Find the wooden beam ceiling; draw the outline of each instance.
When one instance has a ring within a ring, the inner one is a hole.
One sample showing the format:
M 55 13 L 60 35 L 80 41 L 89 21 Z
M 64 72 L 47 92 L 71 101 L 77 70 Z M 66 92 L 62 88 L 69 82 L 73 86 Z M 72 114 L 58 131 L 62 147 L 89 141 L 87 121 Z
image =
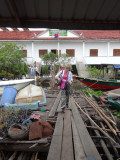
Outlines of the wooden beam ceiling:
M 14 0 L 10 0 L 10 3 L 12 8 L 17 22 L 20 27 L 21 25 L 21 21 L 19 17 L 18 11 Z

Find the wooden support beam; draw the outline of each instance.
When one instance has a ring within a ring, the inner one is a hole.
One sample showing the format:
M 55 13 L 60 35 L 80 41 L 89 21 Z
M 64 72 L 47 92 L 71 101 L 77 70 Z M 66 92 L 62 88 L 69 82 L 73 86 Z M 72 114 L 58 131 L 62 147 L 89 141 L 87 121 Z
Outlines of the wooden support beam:
M 47 141 L 48 138 L 42 138 L 42 139 L 30 141 L 21 141 L 17 140 L 19 141 L 7 140 L 2 140 L 1 139 L 0 144 L 24 144 L 22 145 L 27 144 L 32 144 L 36 143 L 41 144 L 47 144 L 48 143 L 48 139 Z
M 25 152 L 21 152 L 19 155 L 17 160 L 22 160 L 24 153 Z
M 37 154 L 33 153 L 30 160 L 35 160 L 35 157 L 36 155 Z
M 18 26 L 21 26 L 21 22 L 19 16 L 17 8 L 14 0 L 10 0 L 10 3 L 12 8 L 15 15 L 16 20 L 18 24 Z
M 101 146 L 102 146 L 104 151 L 106 155 L 109 160 L 113 160 L 112 156 L 109 151 L 104 141 L 102 139 L 100 140 Z M 100 136 L 99 131 L 95 130 L 96 135 L 99 136 Z
M 14 160 L 16 156 L 17 152 L 14 152 L 8 160 Z
M 34 151 L 35 153 L 36 151 L 43 152 L 48 152 L 50 144 L 49 143 L 47 144 L 39 144 L 36 146 L 32 148 L 29 148 L 33 145 L 29 144 L 9 144 L 11 143 L 7 144 L 7 146 L 6 148 L 6 144 L 4 144 L 0 145 L 0 150 L 9 151 L 24 151 L 27 152 L 25 151 L 32 152 Z

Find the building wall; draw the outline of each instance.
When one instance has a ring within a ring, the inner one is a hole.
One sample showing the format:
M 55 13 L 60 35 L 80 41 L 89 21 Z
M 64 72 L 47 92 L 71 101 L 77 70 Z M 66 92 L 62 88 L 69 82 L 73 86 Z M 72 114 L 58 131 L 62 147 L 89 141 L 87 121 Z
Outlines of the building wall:
M 113 56 L 113 49 L 120 49 L 120 42 L 110 42 L 110 54 L 109 55 L 110 57 Z
M 114 57 L 113 56 L 113 49 L 120 49 L 120 43 L 117 39 L 117 41 L 103 40 L 105 41 L 99 40 L 84 40 L 84 51 L 83 48 L 83 41 L 81 40 L 59 40 L 59 48 L 61 51 L 61 53 L 66 53 L 66 49 L 75 49 L 75 57 L 71 59 L 73 59 L 72 64 L 80 63 L 91 64 L 95 64 L 108 63 L 116 64 L 116 63 L 120 64 L 120 56 Z M 22 45 L 25 47 L 23 48 L 27 50 L 27 57 L 28 63 L 32 63 L 35 61 L 39 62 L 41 61 L 39 57 L 39 50 L 42 49 L 48 49 L 48 53 L 49 51 L 50 53 L 51 49 L 58 49 L 58 40 L 47 40 L 45 41 L 39 40 L 37 41 L 11 41 L 9 42 L 14 42 L 18 44 L 18 45 Z M 98 49 L 98 57 L 90 57 L 90 49 Z M 109 46 L 108 44 L 109 41 Z
M 108 50 L 107 46 L 108 48 L 108 43 L 106 42 L 86 42 L 85 45 L 85 57 L 90 57 L 90 49 L 98 49 L 98 57 L 102 57 L 107 56 L 108 52 L 107 54 Z

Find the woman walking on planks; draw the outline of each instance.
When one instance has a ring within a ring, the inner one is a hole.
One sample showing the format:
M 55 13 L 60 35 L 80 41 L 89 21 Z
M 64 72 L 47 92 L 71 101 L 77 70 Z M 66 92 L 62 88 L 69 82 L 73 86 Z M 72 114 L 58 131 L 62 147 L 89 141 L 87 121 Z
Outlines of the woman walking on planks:
M 72 76 L 72 72 L 70 71 L 70 67 L 71 68 L 69 64 L 66 64 L 65 67 L 65 69 L 56 74 L 58 75 L 55 76 L 56 80 L 57 78 L 58 80 L 61 85 L 60 84 L 61 94 L 61 108 L 64 113 L 65 108 L 68 108 L 69 97 L 70 93 L 71 85 L 73 80 Z

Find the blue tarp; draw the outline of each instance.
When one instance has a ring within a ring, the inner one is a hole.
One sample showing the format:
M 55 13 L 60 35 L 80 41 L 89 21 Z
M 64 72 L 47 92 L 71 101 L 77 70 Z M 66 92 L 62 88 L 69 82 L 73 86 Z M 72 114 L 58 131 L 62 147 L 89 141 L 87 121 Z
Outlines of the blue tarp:
M 120 69 L 120 65 L 114 65 L 115 70 L 116 69 Z

